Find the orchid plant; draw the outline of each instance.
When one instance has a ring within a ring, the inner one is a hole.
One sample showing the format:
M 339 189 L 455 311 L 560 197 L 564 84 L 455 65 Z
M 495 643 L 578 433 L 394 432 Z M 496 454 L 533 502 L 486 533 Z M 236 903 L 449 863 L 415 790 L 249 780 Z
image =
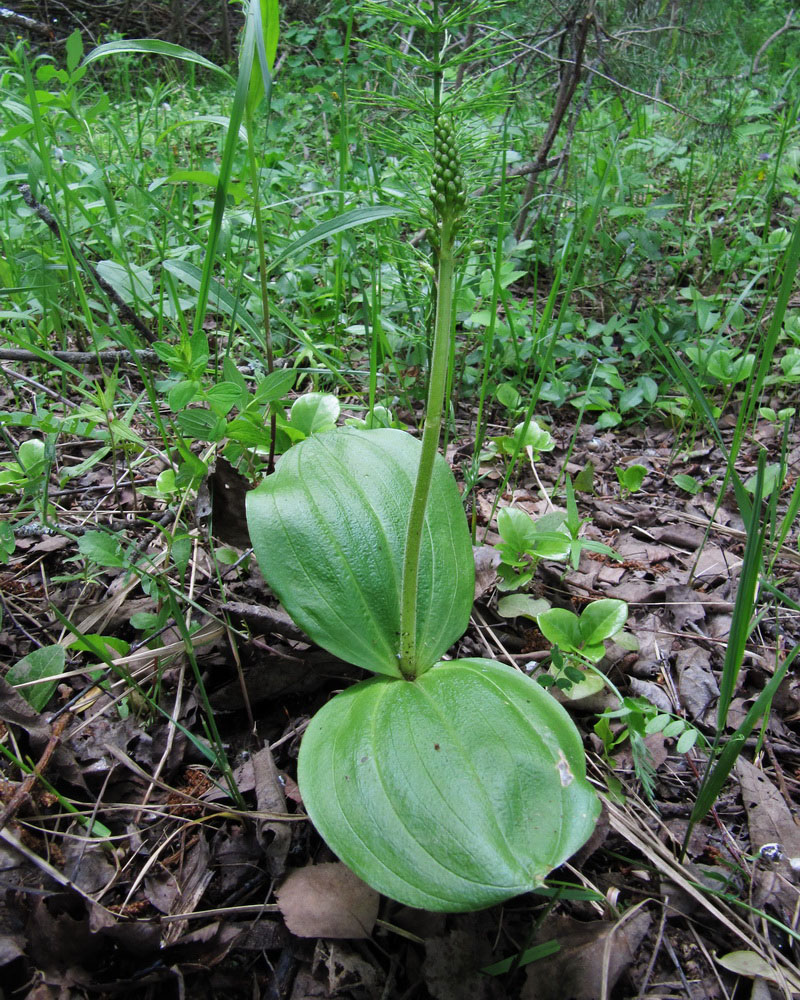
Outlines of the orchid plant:
M 334 696 L 313 718 L 303 738 L 298 763 L 299 786 L 308 815 L 333 851 L 372 887 L 406 905 L 440 911 L 463 911 L 488 906 L 532 889 L 585 842 L 594 827 L 600 804 L 587 780 L 581 738 L 566 712 L 539 684 L 507 665 L 481 658 L 446 660 L 445 654 L 467 629 L 474 593 L 474 567 L 469 530 L 454 475 L 438 450 L 451 349 L 454 272 L 466 198 L 453 122 L 441 95 L 444 40 L 477 6 L 432 2 L 407 8 L 406 17 L 430 32 L 434 42 L 432 217 L 430 230 L 437 263 L 435 320 L 425 421 L 421 441 L 402 430 L 341 428 L 313 434 L 282 455 L 275 471 L 247 496 L 249 534 L 264 577 L 291 616 L 319 646 L 375 675 Z

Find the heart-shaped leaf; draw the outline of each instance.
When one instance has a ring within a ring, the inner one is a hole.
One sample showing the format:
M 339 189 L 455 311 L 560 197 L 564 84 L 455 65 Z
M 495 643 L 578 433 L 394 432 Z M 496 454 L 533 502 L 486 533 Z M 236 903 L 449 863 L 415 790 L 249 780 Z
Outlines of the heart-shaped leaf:
M 379 673 L 399 677 L 400 594 L 403 557 L 411 498 L 419 461 L 420 443 L 405 432 L 392 429 L 358 430 L 348 428 L 311 436 L 281 456 L 276 472 L 247 497 L 248 529 L 262 573 L 290 615 L 315 642 L 346 661 Z M 427 509 L 421 549 L 417 599 L 417 673 L 432 666 L 467 628 L 474 589 L 474 565 L 469 532 L 455 481 L 446 461 L 437 455 Z
M 563 708 L 528 676 L 488 659 L 444 661 L 412 681 L 383 677 L 367 680 L 337 695 L 313 718 L 301 744 L 298 771 L 303 801 L 314 824 L 337 855 L 373 888 L 409 906 L 453 913 L 488 906 L 530 890 L 585 842 L 594 827 L 600 804 L 585 777 L 585 757 L 578 732 Z

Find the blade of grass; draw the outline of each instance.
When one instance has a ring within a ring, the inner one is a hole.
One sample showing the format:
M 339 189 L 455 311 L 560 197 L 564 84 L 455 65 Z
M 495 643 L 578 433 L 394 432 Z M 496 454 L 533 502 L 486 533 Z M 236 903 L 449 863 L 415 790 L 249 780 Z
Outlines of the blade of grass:
M 155 55 L 197 64 L 225 77 L 229 82 L 233 83 L 233 77 L 223 68 L 194 51 L 180 45 L 155 39 L 124 39 L 108 42 L 100 45 L 91 50 L 83 59 L 82 65 L 87 65 L 97 60 L 110 55 L 129 54 L 144 54 Z

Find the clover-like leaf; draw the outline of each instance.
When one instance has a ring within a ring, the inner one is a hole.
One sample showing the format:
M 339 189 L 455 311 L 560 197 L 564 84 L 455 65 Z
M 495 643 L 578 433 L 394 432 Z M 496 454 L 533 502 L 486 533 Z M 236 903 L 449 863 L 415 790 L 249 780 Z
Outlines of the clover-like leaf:
M 262 573 L 290 615 L 315 642 L 342 659 L 378 673 L 399 677 L 400 592 L 403 557 L 412 492 L 419 462 L 420 442 L 397 429 L 356 430 L 348 428 L 310 436 L 281 457 L 276 472 L 247 496 L 247 515 L 249 532 Z M 417 593 L 417 673 L 429 669 L 464 632 L 468 623 L 474 587 L 474 565 L 469 532 L 456 482 L 445 460 L 437 455 L 425 519 Z
M 585 842 L 593 829 L 600 805 L 585 776 L 585 758 L 579 734 L 563 708 L 528 676 L 489 659 L 443 661 L 412 681 L 377 676 L 335 696 L 313 719 L 301 744 L 298 771 L 303 802 L 314 824 L 337 855 L 372 887 L 408 906 L 454 912 L 486 907 L 532 889 Z

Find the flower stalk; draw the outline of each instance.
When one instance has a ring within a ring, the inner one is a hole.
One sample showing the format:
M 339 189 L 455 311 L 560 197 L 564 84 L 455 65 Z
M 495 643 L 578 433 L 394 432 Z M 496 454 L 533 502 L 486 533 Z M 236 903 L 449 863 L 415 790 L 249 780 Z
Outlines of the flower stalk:
M 452 311 L 454 289 L 455 241 L 460 217 L 466 204 L 466 195 L 452 128 L 446 119 L 438 117 L 434 129 L 434 166 L 431 188 L 431 198 L 439 223 L 438 227 L 436 303 L 430 373 L 420 460 L 412 496 L 404 554 L 401 585 L 399 666 L 404 678 L 413 679 L 418 673 L 416 650 L 418 574 L 425 515 L 442 425 L 445 389 L 451 352 Z

